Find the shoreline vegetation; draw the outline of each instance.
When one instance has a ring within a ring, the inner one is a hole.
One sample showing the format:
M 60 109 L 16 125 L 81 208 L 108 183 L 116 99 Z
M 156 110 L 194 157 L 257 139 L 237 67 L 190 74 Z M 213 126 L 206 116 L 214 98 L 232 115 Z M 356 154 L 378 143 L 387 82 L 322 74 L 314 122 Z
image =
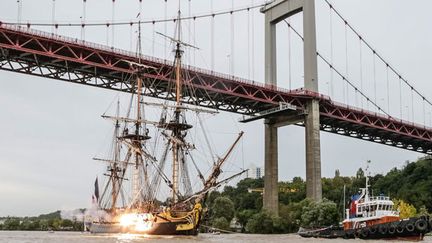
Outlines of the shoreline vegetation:
M 247 233 L 257 233 L 264 234 L 297 232 L 300 227 L 315 227 L 337 225 L 343 220 L 343 212 L 349 202 L 350 196 L 356 194 L 365 183 L 365 172 L 360 168 L 354 176 L 341 176 L 337 169 L 333 178 L 322 178 L 323 200 L 317 203 L 306 198 L 306 183 L 301 177 L 295 177 L 289 182 L 279 182 L 279 216 L 273 215 L 262 210 L 262 189 L 264 185 L 263 179 L 253 179 L 247 178 L 240 181 L 235 187 L 226 185 L 222 191 L 215 191 L 210 194 L 206 202 L 208 210 L 204 217 L 202 230 L 206 232 L 210 228 Z M 394 168 L 385 174 L 376 174 L 370 176 L 371 191 L 373 195 L 383 194 L 391 197 L 400 213 L 401 218 L 407 218 L 422 215 L 428 215 L 432 210 L 432 157 L 428 156 L 419 159 L 415 162 L 408 162 L 401 168 Z M 62 231 L 83 231 L 83 222 L 74 216 L 69 219 L 62 219 L 60 210 L 52 213 L 40 215 L 36 217 L 0 217 L 0 230 L 24 230 L 33 231 L 47 230 Z M 346 204 L 343 203 L 343 188 L 345 184 L 346 190 Z M 83 214 L 85 209 L 77 210 Z

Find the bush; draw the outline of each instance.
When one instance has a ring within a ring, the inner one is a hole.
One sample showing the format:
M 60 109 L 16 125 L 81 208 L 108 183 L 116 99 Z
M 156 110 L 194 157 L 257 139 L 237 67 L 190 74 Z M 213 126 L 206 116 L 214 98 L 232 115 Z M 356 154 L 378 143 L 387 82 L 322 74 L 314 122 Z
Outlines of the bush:
M 338 220 L 339 216 L 338 215 L 337 205 L 335 203 L 324 198 L 324 199 L 318 202 L 312 202 L 307 206 L 303 207 L 301 218 L 301 226 L 308 227 L 312 228 L 325 226 L 336 225 L 339 223 Z
M 285 225 L 283 221 L 280 217 L 272 215 L 264 211 L 258 213 L 253 215 L 246 225 L 246 230 L 251 233 L 267 234 L 276 233 L 282 233 L 286 231 L 285 229 Z
M 230 228 L 230 224 L 226 218 L 224 217 L 218 217 L 220 218 L 215 218 L 212 222 L 212 227 L 217 228 L 215 229 L 229 230 Z

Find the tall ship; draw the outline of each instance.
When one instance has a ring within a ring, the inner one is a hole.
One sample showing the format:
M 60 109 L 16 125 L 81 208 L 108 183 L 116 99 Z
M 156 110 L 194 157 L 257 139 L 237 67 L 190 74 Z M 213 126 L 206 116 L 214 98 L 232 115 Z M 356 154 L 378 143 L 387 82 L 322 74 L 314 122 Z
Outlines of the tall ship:
M 417 241 L 423 240 L 424 236 L 432 230 L 432 223 L 428 216 L 424 216 L 401 219 L 400 213 L 395 207 L 394 203 L 389 196 L 382 195 L 376 196 L 370 195 L 369 188 L 369 177 L 366 175 L 366 180 L 365 187 L 360 189 L 359 193 L 352 196 L 348 207 L 345 212 L 345 218 L 340 225 L 328 226 L 315 229 L 308 229 L 300 228 L 298 234 L 303 237 L 332 238 L 342 238 L 351 239 L 355 238 L 364 239 L 379 239 L 392 240 L 390 239 Z
M 196 235 L 205 210 L 205 201 L 208 193 L 237 176 L 243 174 L 246 170 L 241 170 L 221 180 L 222 167 L 225 163 L 244 133 L 240 132 L 224 155 L 218 157 L 211 154 L 207 157 L 194 158 L 194 150 L 197 150 L 197 144 L 191 142 L 190 133 L 194 130 L 188 119 L 192 114 L 196 116 L 201 124 L 200 114 L 214 114 L 214 111 L 185 105 L 182 101 L 182 95 L 188 88 L 183 79 L 182 60 L 183 48 L 195 48 L 181 41 L 181 20 L 179 11 L 177 20 L 175 37 L 164 36 L 174 44 L 173 78 L 177 81 L 168 88 L 176 95 L 172 98 L 175 102 L 154 103 L 145 101 L 142 92 L 144 88 L 141 74 L 151 67 L 127 61 L 135 73 L 132 82 L 136 90 L 131 96 L 130 102 L 125 116 L 121 116 L 118 103 L 115 116 L 102 115 L 114 122 L 114 130 L 110 157 L 95 159 L 107 164 L 106 182 L 99 192 L 99 185 L 95 183 L 95 200 L 98 213 L 87 226 L 91 233 L 130 233 L 162 235 Z M 145 114 L 146 107 L 152 107 L 160 113 L 158 122 L 147 120 Z M 202 124 L 201 129 L 204 134 L 205 147 L 212 153 L 212 149 L 205 130 Z M 192 168 L 197 178 L 193 188 L 190 169 Z M 203 165 L 209 165 L 203 171 Z

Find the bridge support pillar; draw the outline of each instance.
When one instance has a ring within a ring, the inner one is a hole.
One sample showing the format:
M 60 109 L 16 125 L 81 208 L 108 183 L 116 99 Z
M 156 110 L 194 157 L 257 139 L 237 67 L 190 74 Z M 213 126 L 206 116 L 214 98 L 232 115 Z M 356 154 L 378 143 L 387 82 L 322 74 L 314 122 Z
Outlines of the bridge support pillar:
M 268 120 L 265 120 L 265 162 L 264 185 L 263 208 L 270 212 L 277 214 L 278 212 L 278 149 L 278 131 L 276 126 Z
M 307 114 L 305 118 L 305 132 L 306 154 L 306 197 L 316 200 L 320 200 L 322 197 L 321 170 L 320 147 L 320 138 L 319 103 L 317 100 L 311 100 L 307 106 Z
M 304 89 L 308 91 L 318 92 L 318 81 L 316 39 L 315 12 L 315 0 L 275 0 L 262 8 L 261 12 L 265 14 L 265 80 L 266 84 L 273 85 L 277 85 L 276 40 L 276 24 L 293 15 L 298 13 L 303 12 L 304 57 Z M 306 143 L 306 165 L 307 197 L 311 198 L 315 200 L 320 200 L 322 196 L 321 173 L 320 148 L 320 125 L 319 100 L 311 100 L 305 108 L 307 114 L 304 120 Z M 265 186 L 263 202 L 263 208 L 276 214 L 278 213 L 278 193 L 277 182 L 278 178 L 277 169 L 277 128 L 266 120 L 265 125 Z

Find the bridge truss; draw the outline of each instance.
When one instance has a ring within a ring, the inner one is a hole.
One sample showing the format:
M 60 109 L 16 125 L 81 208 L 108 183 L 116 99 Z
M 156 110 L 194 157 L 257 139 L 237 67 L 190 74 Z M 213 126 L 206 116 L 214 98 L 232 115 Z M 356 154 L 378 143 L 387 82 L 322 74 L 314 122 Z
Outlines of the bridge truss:
M 142 76 L 145 86 L 144 95 L 162 99 L 173 100 L 175 96 L 174 91 L 170 87 L 176 82 L 172 77 L 172 62 L 147 56 L 138 57 L 137 54 L 75 39 L 60 36 L 23 27 L 13 26 L 0 23 L 0 69 L 25 74 L 65 81 L 74 83 L 127 92 L 134 92 L 131 76 L 134 72 L 130 68 L 127 61 L 139 62 L 150 67 Z M 276 107 L 281 103 L 287 103 L 295 106 L 298 110 L 303 111 L 308 100 L 315 99 L 320 100 L 320 118 L 321 130 L 333 133 L 429 154 L 432 154 L 432 128 L 427 127 L 391 117 L 338 103 L 331 100 L 328 96 L 303 90 L 286 90 L 273 86 L 245 80 L 235 77 L 189 66 L 184 66 L 184 70 L 187 74 L 185 83 L 195 95 L 184 94 L 184 102 L 194 105 L 246 115 L 252 115 Z

